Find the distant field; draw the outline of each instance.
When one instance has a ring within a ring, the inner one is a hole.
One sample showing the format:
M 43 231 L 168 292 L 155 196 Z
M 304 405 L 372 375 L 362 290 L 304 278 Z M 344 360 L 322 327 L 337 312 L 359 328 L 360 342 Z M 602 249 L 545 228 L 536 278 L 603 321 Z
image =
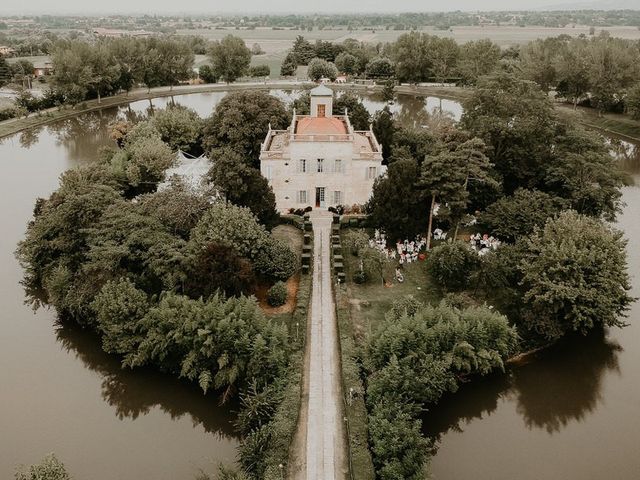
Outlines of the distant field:
M 218 40 L 229 34 L 243 38 L 249 48 L 255 43 L 259 43 L 266 54 L 252 57 L 252 65 L 267 64 L 271 69 L 272 77 L 278 75 L 280 66 L 286 54 L 299 34 L 312 42 L 318 39 L 327 41 L 340 42 L 348 38 L 375 44 L 395 41 L 402 34 L 409 31 L 383 30 L 360 30 L 350 31 L 345 28 L 340 30 L 315 30 L 311 31 L 293 30 L 274 30 L 270 28 L 257 28 L 253 30 L 239 30 L 230 28 L 214 30 L 205 29 L 193 30 L 178 30 L 177 35 L 199 35 L 211 40 Z M 471 40 L 490 39 L 504 48 L 513 45 L 525 44 L 538 38 L 546 38 L 564 34 L 575 36 L 582 34 L 589 36 L 589 26 L 582 26 L 558 28 L 503 26 L 478 27 L 454 27 L 449 30 L 438 30 L 432 27 L 425 27 L 421 31 L 438 36 L 452 38 L 460 44 Z M 615 37 L 640 40 L 640 28 L 623 26 L 605 28 Z M 196 65 L 200 63 L 197 58 Z
M 408 31 L 384 30 L 359 30 L 349 31 L 345 28 L 341 30 L 315 30 L 310 32 L 299 30 L 275 30 L 268 28 L 258 28 L 254 30 L 238 30 L 230 28 L 219 30 L 178 30 L 178 35 L 200 35 L 206 38 L 214 40 L 219 39 L 229 34 L 242 37 L 249 47 L 254 43 L 259 43 L 267 54 L 281 53 L 289 48 L 296 36 L 301 35 L 312 42 L 318 39 L 334 41 L 341 41 L 348 38 L 354 38 L 358 40 L 373 43 L 394 41 L 399 36 Z M 589 26 L 582 26 L 558 28 L 502 26 L 453 27 L 449 30 L 438 30 L 432 27 L 426 27 L 420 31 L 439 36 L 452 38 L 460 44 L 471 40 L 490 39 L 503 47 L 527 43 L 532 40 L 565 34 L 575 36 L 582 34 L 589 35 Z M 603 29 L 610 32 L 612 36 L 629 39 L 640 39 L 640 29 L 633 27 L 616 26 Z M 596 29 L 596 35 L 601 30 Z
M 270 28 L 257 28 L 253 30 L 244 30 L 232 28 L 210 30 L 206 29 L 178 30 L 177 35 L 198 35 L 210 40 L 218 40 L 229 34 L 241 37 L 250 49 L 255 42 L 259 44 L 266 54 L 252 57 L 251 65 L 267 64 L 270 68 L 272 77 L 279 74 L 280 65 L 296 37 L 300 35 L 313 42 L 318 39 L 327 41 L 340 42 L 348 38 L 375 44 L 395 41 L 401 35 L 409 32 L 405 30 L 359 30 L 349 31 L 346 27 L 342 29 L 305 31 L 301 30 L 274 30 Z M 460 44 L 471 40 L 490 39 L 504 48 L 513 45 L 525 44 L 538 38 L 546 38 L 564 34 L 575 36 L 582 34 L 589 36 L 589 26 L 582 26 L 558 28 L 502 26 L 453 27 L 449 30 L 438 30 L 433 27 L 425 27 L 420 31 L 443 37 L 452 38 Z M 605 28 L 612 36 L 640 41 L 640 28 L 636 27 L 615 26 Z M 197 55 L 195 67 L 207 62 L 205 56 Z M 34 62 L 48 60 L 48 56 L 26 58 Z M 9 63 L 18 60 L 9 58 Z M 596 35 L 602 29 L 597 28 Z

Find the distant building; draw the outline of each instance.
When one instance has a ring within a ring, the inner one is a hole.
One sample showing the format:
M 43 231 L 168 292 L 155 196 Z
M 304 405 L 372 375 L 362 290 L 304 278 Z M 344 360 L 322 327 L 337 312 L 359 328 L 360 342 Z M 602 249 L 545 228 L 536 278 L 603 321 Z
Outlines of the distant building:
M 267 178 L 275 193 L 277 208 L 281 211 L 309 206 L 326 208 L 330 206 L 364 204 L 370 197 L 374 180 L 383 173 L 382 160 L 382 149 L 371 129 L 367 131 L 354 131 L 347 115 L 332 115 L 333 93 L 327 86 L 321 85 L 311 90 L 311 115 L 305 116 L 294 113 L 291 125 L 287 130 L 269 130 L 260 151 L 261 173 Z
M 0 56 L 6 57 L 10 57 L 16 55 L 16 50 L 8 46 L 0 46 Z
M 34 69 L 33 73 L 34 77 L 39 77 L 53 74 L 54 69 L 52 61 L 42 61 L 40 62 L 34 62 Z
M 152 35 L 154 33 L 143 30 L 122 30 L 103 28 L 94 28 L 93 32 L 96 36 L 108 38 L 136 37 L 147 37 Z

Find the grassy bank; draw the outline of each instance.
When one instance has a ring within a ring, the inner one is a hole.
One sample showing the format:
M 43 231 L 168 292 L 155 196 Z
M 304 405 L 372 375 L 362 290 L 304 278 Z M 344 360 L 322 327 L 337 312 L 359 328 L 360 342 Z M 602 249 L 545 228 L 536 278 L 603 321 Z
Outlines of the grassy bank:
M 177 86 L 172 89 L 165 87 L 154 88 L 149 91 L 145 89 L 137 89 L 125 94 L 121 94 L 103 98 L 99 104 L 96 100 L 90 100 L 74 106 L 64 106 L 33 113 L 26 117 L 7 120 L 0 123 L 0 138 L 5 137 L 32 128 L 71 118 L 84 113 L 101 110 L 106 108 L 115 107 L 142 100 L 179 95 L 198 93 L 245 90 L 260 90 L 301 88 L 307 82 L 283 81 L 259 82 L 228 84 L 210 84 Z
M 556 108 L 563 117 L 577 122 L 589 128 L 620 137 L 621 139 L 636 143 L 640 143 L 640 121 L 632 119 L 629 115 L 611 113 L 599 114 L 595 109 L 583 107 L 579 107 L 575 110 L 569 104 L 556 104 Z

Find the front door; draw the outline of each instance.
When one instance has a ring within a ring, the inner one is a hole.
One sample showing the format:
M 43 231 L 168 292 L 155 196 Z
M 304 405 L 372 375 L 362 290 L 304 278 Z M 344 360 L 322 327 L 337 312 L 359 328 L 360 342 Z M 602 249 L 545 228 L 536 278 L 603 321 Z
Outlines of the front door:
M 325 187 L 316 187 L 316 208 L 324 208 L 325 206 Z

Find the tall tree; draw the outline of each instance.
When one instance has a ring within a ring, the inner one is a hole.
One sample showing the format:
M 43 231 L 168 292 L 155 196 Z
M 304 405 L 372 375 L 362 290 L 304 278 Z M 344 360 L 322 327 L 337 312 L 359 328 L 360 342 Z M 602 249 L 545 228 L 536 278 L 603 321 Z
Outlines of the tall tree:
M 240 154 L 227 147 L 213 151 L 211 158 L 213 165 L 209 173 L 209 177 L 215 188 L 229 201 L 236 205 L 249 208 L 262 224 L 270 229 L 276 225 L 279 215 L 276 209 L 275 195 L 266 178 L 263 177 L 259 170 L 248 164 L 247 160 Z
M 65 101 L 71 103 L 77 103 L 85 100 L 90 89 L 93 80 L 92 59 L 92 49 L 86 42 L 78 41 L 64 41 L 56 44 L 52 56 L 52 60 L 54 67 L 53 83 L 56 87 L 64 95 Z
M 625 90 L 636 82 L 640 71 L 640 52 L 637 47 L 621 39 L 612 38 L 607 35 L 601 35 L 591 40 L 588 49 L 588 61 L 590 66 L 589 77 L 592 103 L 601 111 L 609 109 L 621 100 Z
M 98 103 L 100 103 L 102 94 L 111 92 L 116 88 L 117 82 L 120 76 L 120 66 L 116 63 L 111 51 L 106 43 L 101 42 L 91 51 L 91 78 L 90 83 L 97 94 Z
M 162 63 L 161 71 L 163 78 L 163 84 L 170 85 L 170 89 L 181 81 L 189 79 L 193 76 L 193 66 L 195 58 L 193 52 L 187 43 L 183 41 L 169 38 L 160 38 L 157 43 L 157 50 Z
M 200 146 L 200 141 L 204 122 L 194 110 L 179 105 L 175 105 L 156 111 L 151 119 L 151 124 L 158 132 L 163 142 L 167 143 L 174 150 L 181 150 L 196 155 L 201 153 Z
M 425 54 L 425 50 L 424 46 L 425 42 L 422 34 L 413 31 L 399 37 L 393 45 L 392 50 L 392 58 L 395 63 L 396 76 L 400 82 L 418 82 L 424 80 L 430 71 L 431 67 Z
M 335 64 L 339 72 L 343 73 L 347 75 L 352 75 L 356 73 L 357 64 L 358 60 L 355 56 L 347 52 L 341 52 L 335 59 Z
M 332 81 L 336 79 L 338 72 L 336 66 L 332 63 L 322 59 L 318 58 L 314 58 L 309 62 L 308 69 L 308 75 L 311 80 L 317 81 L 323 78 L 328 78 Z
M 228 94 L 220 102 L 211 116 L 205 122 L 203 133 L 203 146 L 206 152 L 211 152 L 217 148 L 228 146 L 242 155 L 251 166 L 258 168 L 261 144 L 265 139 L 269 126 L 273 129 L 283 129 L 287 127 L 290 121 L 289 115 L 282 101 L 264 92 L 258 91 L 241 91 Z
M 437 82 L 442 83 L 453 75 L 457 66 L 460 50 L 458 45 L 453 39 L 436 37 L 429 37 L 427 43 L 426 47 L 431 66 L 431 73 Z
M 211 61 L 214 75 L 229 83 L 234 81 L 246 73 L 249 67 L 251 60 L 251 52 L 242 39 L 231 35 L 226 35 L 221 41 L 213 43 L 209 50 L 209 57 Z
M 365 208 L 370 215 L 374 224 L 385 229 L 390 239 L 399 239 L 412 238 L 420 232 L 424 231 L 426 224 L 427 202 L 424 191 L 416 184 L 420 176 L 420 172 L 417 162 L 411 158 L 406 156 L 395 160 L 389 165 L 386 175 L 377 179 L 374 184 L 371 198 Z
M 471 41 L 462 45 L 460 49 L 460 59 L 458 63 L 459 72 L 465 84 L 471 85 L 475 85 L 480 77 L 489 74 L 497 67 L 500 56 L 500 47 L 488 39 L 483 40 Z
M 388 58 L 381 57 L 373 59 L 366 64 L 365 72 L 368 78 L 389 78 L 393 76 L 395 71 L 392 62 Z
M 139 82 L 143 82 L 144 78 L 143 72 L 144 62 L 140 60 L 145 57 L 145 44 L 142 42 L 133 38 L 125 38 L 112 39 L 112 41 L 107 45 L 115 62 L 119 67 L 119 76 L 115 83 L 116 87 L 129 92 L 134 85 Z
M 368 130 L 371 122 L 371 116 L 359 97 L 349 92 L 343 94 L 336 99 L 334 103 L 334 110 L 336 114 L 344 114 L 346 109 L 350 122 L 355 130 Z
M 11 77 L 11 72 L 8 64 L 3 56 L 0 56 L 0 87 L 4 86 L 5 85 L 10 81 Z
M 588 92 L 590 87 L 589 78 L 589 62 L 587 46 L 587 42 L 582 39 L 574 39 L 568 43 L 566 47 L 562 51 L 556 58 L 554 67 L 557 74 L 557 90 L 559 94 L 571 100 L 575 109 L 578 103 Z
M 530 188 L 539 183 L 544 174 L 551 149 L 549 139 L 553 138 L 556 121 L 552 105 L 544 93 L 532 82 L 520 80 L 510 73 L 500 72 L 482 78 L 471 96 L 464 104 L 465 109 L 461 121 L 462 128 L 483 140 L 489 148 L 488 155 L 500 176 L 506 193 L 510 194 L 518 188 Z
M 626 243 L 621 233 L 594 219 L 580 215 L 573 211 L 561 213 L 557 219 L 549 220 L 543 229 L 537 229 L 528 242 L 529 253 L 520 266 L 523 272 L 524 304 L 523 320 L 525 327 L 538 333 L 549 339 L 554 340 L 571 331 L 585 333 L 598 326 L 622 326 L 621 320 L 633 300 L 629 295 L 630 285 L 625 249 Z
M 536 82 L 544 92 L 548 92 L 552 86 L 556 84 L 557 73 L 555 68 L 556 64 L 555 60 L 559 52 L 563 45 L 557 39 L 551 38 L 546 39 L 539 39 L 529 43 L 522 48 L 520 54 L 520 67 L 524 78 Z
M 469 181 L 486 182 L 492 181 L 487 173 L 490 166 L 488 158 L 484 155 L 485 145 L 480 139 L 474 138 L 463 143 L 452 149 L 443 149 L 437 154 L 428 156 L 423 163 L 420 183 L 430 195 L 430 203 L 427 236 L 427 249 L 429 249 L 431 236 L 434 210 L 436 201 L 446 202 L 453 218 L 459 219 L 467 204 L 469 195 L 468 190 Z M 457 233 L 457 225 L 454 237 Z

